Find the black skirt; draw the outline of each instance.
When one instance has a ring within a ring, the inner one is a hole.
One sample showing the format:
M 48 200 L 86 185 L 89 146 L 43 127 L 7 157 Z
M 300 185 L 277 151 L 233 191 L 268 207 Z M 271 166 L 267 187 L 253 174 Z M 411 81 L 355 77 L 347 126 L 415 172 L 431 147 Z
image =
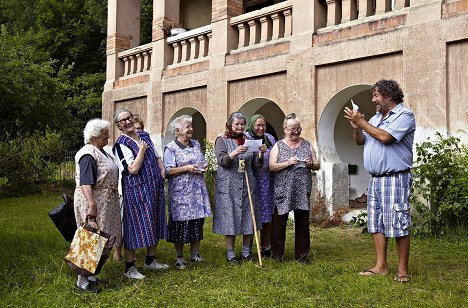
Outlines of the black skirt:
M 203 234 L 204 218 L 190 220 L 184 221 L 173 221 L 171 217 L 169 217 L 168 231 L 168 235 L 167 242 L 176 243 L 186 243 L 195 242 L 199 241 L 203 239 Z

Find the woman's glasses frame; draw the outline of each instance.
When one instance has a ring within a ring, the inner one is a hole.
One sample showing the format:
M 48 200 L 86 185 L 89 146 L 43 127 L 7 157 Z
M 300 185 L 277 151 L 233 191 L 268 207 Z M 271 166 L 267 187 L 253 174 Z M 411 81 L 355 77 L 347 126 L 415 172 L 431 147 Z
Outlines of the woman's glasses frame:
M 128 121 L 132 122 L 134 118 L 133 115 L 131 115 L 123 119 L 121 119 L 116 121 L 116 124 L 120 124 L 122 125 L 126 123 Z

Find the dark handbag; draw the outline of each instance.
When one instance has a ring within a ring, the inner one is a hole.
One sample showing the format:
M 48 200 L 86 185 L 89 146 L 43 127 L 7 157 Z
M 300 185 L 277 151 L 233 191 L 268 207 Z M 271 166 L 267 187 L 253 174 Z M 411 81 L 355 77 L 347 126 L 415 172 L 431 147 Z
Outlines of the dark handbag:
M 53 209 L 49 212 L 49 216 L 55 225 L 67 242 L 71 242 L 74 236 L 77 229 L 76 221 L 75 217 L 74 210 L 73 200 L 68 197 L 65 192 L 63 195 L 64 202 Z
M 116 238 L 100 230 L 89 226 L 87 221 L 77 229 L 72 242 L 71 243 L 69 251 L 65 257 L 65 261 L 78 275 L 85 276 L 97 275 L 99 273 L 109 256 Z

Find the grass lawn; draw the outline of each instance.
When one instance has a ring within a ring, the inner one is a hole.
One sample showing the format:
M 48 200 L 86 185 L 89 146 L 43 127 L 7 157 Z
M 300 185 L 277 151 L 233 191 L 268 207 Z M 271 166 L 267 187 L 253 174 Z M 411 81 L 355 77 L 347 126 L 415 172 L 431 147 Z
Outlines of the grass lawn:
M 393 281 L 397 263 L 395 244 L 393 240 L 389 244 L 389 275 L 385 277 L 360 277 L 356 273 L 371 266 L 374 256 L 371 238 L 357 229 L 351 228 L 312 229 L 311 265 L 303 265 L 293 261 L 293 228 L 288 229 L 286 261 L 282 262 L 264 261 L 266 269 L 261 270 L 255 267 L 253 262 L 244 263 L 240 266 L 230 266 L 225 260 L 224 237 L 211 233 L 211 219 L 207 220 L 201 251 L 207 262 L 197 265 L 190 264 L 186 270 L 177 270 L 174 265 L 175 253 L 172 244 L 160 242 L 157 253 L 158 259 L 171 265 L 171 269 L 163 272 L 144 272 L 146 279 L 134 282 L 123 277 L 124 262 L 108 261 L 99 277 L 108 281 L 100 294 L 81 294 L 74 288 L 76 276 L 63 261 L 69 245 L 62 237 L 47 215 L 48 211 L 61 202 L 60 194 L 46 194 L 10 199 L 0 199 L 0 307 L 81 307 L 125 306 L 134 307 L 194 306 L 237 307 L 241 306 L 342 307 L 468 307 L 468 238 L 449 239 L 411 239 L 410 269 L 413 276 L 409 283 L 401 284 Z M 144 260 L 144 250 L 139 250 L 137 254 L 137 265 L 141 270 Z M 237 247 L 238 253 L 241 245 L 238 238 Z

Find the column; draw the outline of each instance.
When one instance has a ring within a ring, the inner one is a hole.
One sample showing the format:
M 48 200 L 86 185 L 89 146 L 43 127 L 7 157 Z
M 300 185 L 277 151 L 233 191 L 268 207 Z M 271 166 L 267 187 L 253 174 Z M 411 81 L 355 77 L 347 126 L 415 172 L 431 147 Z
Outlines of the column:
M 180 42 L 181 46 L 181 62 L 183 62 L 189 60 L 189 53 L 190 51 L 189 46 L 187 46 L 188 41 L 187 40 L 183 40 Z
M 192 60 L 197 59 L 199 55 L 199 43 L 197 38 L 195 37 L 191 37 L 193 38 L 189 38 L 190 48 L 190 52 L 189 59 Z
M 277 13 L 273 13 L 271 16 L 272 20 L 272 40 L 276 40 L 284 36 L 284 18 L 282 14 Z
M 270 18 L 266 16 L 264 16 L 260 18 L 261 35 L 260 40 L 261 43 L 264 43 L 271 40 L 272 26 L 272 22 Z
M 176 42 L 172 44 L 173 50 L 173 55 L 174 53 L 173 59 L 173 63 L 171 64 L 176 64 L 181 62 L 181 50 L 179 42 Z
M 245 27 L 245 23 L 241 23 L 237 25 L 239 36 L 238 48 L 242 48 L 248 45 L 249 31 L 249 27 Z
M 288 10 L 283 11 L 284 21 L 284 37 L 286 37 L 291 36 L 292 32 L 292 10 L 290 9 L 286 9 Z
M 258 27 L 258 22 L 255 20 L 251 20 L 249 21 L 248 22 L 250 35 L 249 36 L 249 46 L 255 45 L 255 44 L 259 42 L 259 31 L 257 31 Z
M 199 47 L 199 57 L 206 57 L 208 53 L 208 39 L 204 36 L 206 35 L 200 35 L 199 37 L 198 35 Z

